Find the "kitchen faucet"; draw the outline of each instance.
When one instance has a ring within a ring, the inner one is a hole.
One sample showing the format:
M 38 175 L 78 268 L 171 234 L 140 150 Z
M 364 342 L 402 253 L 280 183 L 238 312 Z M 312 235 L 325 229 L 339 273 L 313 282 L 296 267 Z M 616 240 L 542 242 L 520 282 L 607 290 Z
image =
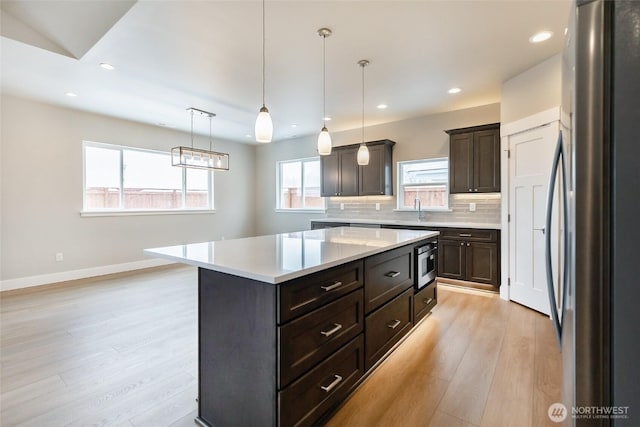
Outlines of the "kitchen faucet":
M 416 197 L 414 201 L 414 208 L 417 208 L 418 217 L 418 221 L 422 221 L 424 218 L 423 219 L 423 214 L 421 210 L 421 202 L 420 198 L 416 196 Z

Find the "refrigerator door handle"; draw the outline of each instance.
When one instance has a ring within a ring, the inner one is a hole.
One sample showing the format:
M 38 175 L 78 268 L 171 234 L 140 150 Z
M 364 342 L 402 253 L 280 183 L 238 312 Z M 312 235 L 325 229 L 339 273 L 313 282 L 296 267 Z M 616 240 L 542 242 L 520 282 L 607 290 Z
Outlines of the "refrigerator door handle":
M 562 349 L 562 327 L 565 308 L 566 296 L 566 287 L 568 279 L 568 245 L 569 241 L 568 204 L 568 193 L 564 160 L 563 139 L 562 132 L 560 129 L 553 160 L 548 187 L 546 221 L 545 228 L 547 232 L 545 234 L 545 257 L 547 284 L 551 316 L 557 340 L 560 350 Z M 558 314 L 553 276 L 551 246 L 551 229 L 554 193 L 556 184 L 556 177 L 559 167 L 562 179 L 561 185 L 562 189 L 563 213 L 564 252 L 563 261 L 563 276 L 559 292 L 562 296 L 562 300 L 560 316 Z

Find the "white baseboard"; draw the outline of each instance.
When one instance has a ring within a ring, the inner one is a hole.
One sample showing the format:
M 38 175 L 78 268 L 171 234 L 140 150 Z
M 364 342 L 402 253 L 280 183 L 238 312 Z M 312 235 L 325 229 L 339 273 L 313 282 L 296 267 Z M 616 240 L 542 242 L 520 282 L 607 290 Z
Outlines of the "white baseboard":
M 54 273 L 41 275 L 18 278 L 0 281 L 0 291 L 5 291 L 19 289 L 48 284 L 80 279 L 141 269 L 166 265 L 175 263 L 174 261 L 154 259 L 145 260 L 126 263 L 102 266 Z

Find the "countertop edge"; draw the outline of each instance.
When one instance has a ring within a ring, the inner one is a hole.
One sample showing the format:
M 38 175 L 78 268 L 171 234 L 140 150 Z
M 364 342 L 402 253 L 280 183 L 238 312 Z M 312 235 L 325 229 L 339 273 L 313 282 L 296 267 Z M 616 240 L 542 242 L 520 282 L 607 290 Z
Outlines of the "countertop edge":
M 438 236 L 440 232 L 436 231 L 424 230 L 430 232 L 426 235 L 404 241 L 391 244 L 383 248 L 373 247 L 369 250 L 355 255 L 349 256 L 315 266 L 302 269 L 277 276 L 268 276 L 218 265 L 181 257 L 159 252 L 163 247 L 144 249 L 143 252 L 149 256 L 166 259 L 189 265 L 258 281 L 270 284 L 278 284 L 344 264 L 404 246 L 409 245 Z
M 310 222 L 323 222 L 342 223 L 365 224 L 384 225 L 403 226 L 401 225 L 424 227 L 428 229 L 428 227 L 464 228 L 477 229 L 492 229 L 501 230 L 501 224 L 495 223 L 468 223 L 461 222 L 457 223 L 453 222 L 435 222 L 421 221 L 387 220 L 365 219 L 343 218 L 332 217 L 330 218 L 316 218 L 310 219 Z

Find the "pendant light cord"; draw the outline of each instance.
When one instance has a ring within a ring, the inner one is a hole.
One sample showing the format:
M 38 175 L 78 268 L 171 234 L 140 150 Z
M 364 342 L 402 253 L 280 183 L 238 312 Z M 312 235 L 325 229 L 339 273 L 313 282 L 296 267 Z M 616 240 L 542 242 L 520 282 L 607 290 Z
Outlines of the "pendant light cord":
M 191 148 L 193 149 L 194 138 L 193 135 L 193 128 L 194 116 L 194 112 L 195 111 L 191 110 Z
M 365 86 L 364 81 L 364 73 L 365 63 L 361 64 L 362 70 L 362 144 L 364 144 L 364 119 L 365 101 L 365 97 L 364 90 Z
M 323 35 L 323 127 L 326 127 L 326 35 Z
M 266 47 L 265 38 L 266 33 L 265 28 L 265 0 L 263 0 L 262 21 L 262 78 L 262 92 L 263 108 L 265 105 L 265 77 L 266 73 L 265 70 L 266 66 L 265 53 L 265 45 Z
M 212 117 L 213 116 L 209 115 L 209 120 L 210 124 L 209 129 L 209 144 L 210 142 L 209 150 L 211 153 L 212 149 Z

